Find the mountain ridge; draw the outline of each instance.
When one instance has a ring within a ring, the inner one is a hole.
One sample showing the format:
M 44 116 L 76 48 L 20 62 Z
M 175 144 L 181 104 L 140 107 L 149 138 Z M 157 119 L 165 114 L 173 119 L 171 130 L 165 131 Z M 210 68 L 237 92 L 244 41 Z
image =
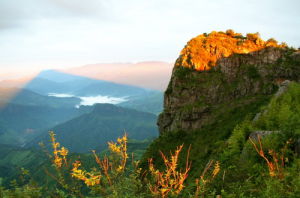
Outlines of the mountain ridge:
M 143 61 L 145 62 L 129 63 L 104 63 L 94 64 L 77 67 L 72 68 L 60 71 L 67 73 L 81 75 L 95 79 L 99 79 L 111 81 L 117 83 L 139 86 L 148 89 L 152 89 L 162 91 L 167 87 L 169 77 L 170 77 L 173 64 L 165 62 L 157 61 Z M 155 77 L 155 80 L 152 79 Z
M 115 139 L 123 135 L 124 132 L 127 132 L 129 138 L 140 140 L 156 137 L 158 132 L 156 126 L 156 122 L 157 116 L 150 113 L 138 111 L 133 109 L 125 108 L 110 104 L 95 104 L 91 112 L 84 114 L 48 129 L 54 131 L 62 144 L 68 148 L 73 152 L 88 152 L 96 148 L 101 151 L 106 148 L 106 143 Z M 39 141 L 44 141 L 44 143 L 48 143 L 49 136 L 46 130 L 42 135 L 27 145 L 27 147 L 36 146 Z

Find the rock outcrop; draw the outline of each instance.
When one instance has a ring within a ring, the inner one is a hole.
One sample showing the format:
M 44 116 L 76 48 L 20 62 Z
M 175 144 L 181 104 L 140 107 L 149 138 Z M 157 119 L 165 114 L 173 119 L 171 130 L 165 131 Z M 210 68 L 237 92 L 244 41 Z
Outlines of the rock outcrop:
M 227 57 L 237 53 L 240 54 L 247 54 L 251 52 L 258 51 L 267 47 L 271 47 L 282 48 L 286 47 L 286 44 L 278 44 L 276 40 L 272 39 L 265 41 L 260 38 L 259 33 L 247 34 L 246 37 L 242 36 L 240 33 L 236 33 L 232 30 L 227 30 L 226 33 L 222 32 L 218 32 L 214 31 L 209 34 L 205 33 L 194 38 L 190 40 L 181 52 L 179 60 L 177 63 L 181 66 L 198 70 L 208 70 L 215 66 L 217 62 L 220 58 Z M 277 57 L 270 57 L 269 58 L 273 59 Z
M 213 32 L 208 35 L 201 35 L 191 40 L 188 44 L 182 51 L 180 56 L 177 60 L 173 69 L 172 76 L 164 97 L 164 112 L 159 116 L 158 123 L 160 133 L 179 130 L 190 131 L 197 130 L 209 123 L 214 117 L 214 110 L 221 107 L 221 105 L 230 105 L 237 104 L 237 101 L 244 100 L 240 104 L 250 102 L 260 95 L 271 95 L 275 93 L 281 83 L 286 80 L 300 81 L 300 54 L 296 50 L 286 47 L 284 44 L 278 45 L 276 41 L 272 39 L 265 41 L 259 38 L 258 34 L 248 34 L 246 37 L 228 30 L 226 33 L 220 33 Z

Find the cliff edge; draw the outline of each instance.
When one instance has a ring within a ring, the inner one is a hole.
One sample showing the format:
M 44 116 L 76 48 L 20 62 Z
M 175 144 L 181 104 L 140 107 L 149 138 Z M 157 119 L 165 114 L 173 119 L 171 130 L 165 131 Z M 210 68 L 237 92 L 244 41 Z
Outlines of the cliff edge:
M 294 49 L 288 47 L 284 44 L 278 44 L 276 40 L 272 39 L 265 41 L 260 38 L 258 33 L 252 34 L 248 34 L 244 36 L 231 30 L 225 32 L 215 32 L 200 35 L 188 42 L 182 51 L 174 66 L 170 82 L 164 96 L 164 112 L 159 116 L 158 123 L 159 129 L 161 134 L 166 132 L 182 130 L 188 132 L 200 129 L 205 125 L 210 124 L 216 117 L 215 112 L 223 105 L 229 106 L 244 105 L 253 102 L 261 96 L 270 96 L 276 92 L 280 83 L 286 80 L 299 81 L 300 77 L 300 53 Z

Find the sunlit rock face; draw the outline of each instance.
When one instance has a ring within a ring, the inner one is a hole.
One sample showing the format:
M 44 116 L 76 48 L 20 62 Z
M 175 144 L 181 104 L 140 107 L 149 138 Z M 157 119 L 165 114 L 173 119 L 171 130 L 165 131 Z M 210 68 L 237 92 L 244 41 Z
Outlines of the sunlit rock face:
M 259 38 L 258 34 L 249 34 L 245 37 L 230 30 L 225 33 L 213 32 L 207 35 L 203 34 L 189 41 L 181 53 L 175 64 L 169 84 L 164 97 L 164 112 L 159 116 L 158 125 L 161 133 L 180 130 L 191 132 L 199 129 L 215 120 L 215 112 L 220 113 L 224 106 L 229 107 L 239 105 L 243 105 L 257 101 L 260 96 L 270 96 L 276 92 L 279 84 L 285 80 L 290 80 L 299 81 L 300 77 L 300 67 L 299 52 L 290 48 L 283 44 L 279 44 L 273 39 L 265 41 Z
M 235 53 L 240 54 L 245 54 L 263 49 L 267 47 L 276 47 L 280 48 L 285 47 L 285 44 L 277 44 L 277 40 L 271 39 L 265 41 L 261 39 L 258 33 L 251 34 L 251 32 L 245 36 L 241 35 L 240 33 L 236 33 L 232 30 L 227 30 L 226 33 L 222 32 L 216 32 L 214 31 L 209 34 L 204 33 L 190 40 L 181 52 L 178 60 L 177 61 L 176 66 L 181 66 L 191 68 L 198 70 L 209 70 L 211 67 L 216 66 L 217 61 L 221 58 L 230 56 Z

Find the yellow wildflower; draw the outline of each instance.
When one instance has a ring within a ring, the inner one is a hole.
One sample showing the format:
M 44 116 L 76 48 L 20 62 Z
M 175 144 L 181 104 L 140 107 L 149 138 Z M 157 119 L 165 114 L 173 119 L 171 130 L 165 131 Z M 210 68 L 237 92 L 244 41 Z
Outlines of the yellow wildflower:
M 220 164 L 218 160 L 215 164 L 214 169 L 212 174 L 213 178 L 219 173 L 220 169 Z
M 62 158 L 58 157 L 55 157 L 54 162 L 54 163 L 57 167 L 61 167 L 62 165 Z
M 60 151 L 60 155 L 65 156 L 69 155 L 68 154 L 68 149 L 67 149 L 64 147 L 62 147 Z

